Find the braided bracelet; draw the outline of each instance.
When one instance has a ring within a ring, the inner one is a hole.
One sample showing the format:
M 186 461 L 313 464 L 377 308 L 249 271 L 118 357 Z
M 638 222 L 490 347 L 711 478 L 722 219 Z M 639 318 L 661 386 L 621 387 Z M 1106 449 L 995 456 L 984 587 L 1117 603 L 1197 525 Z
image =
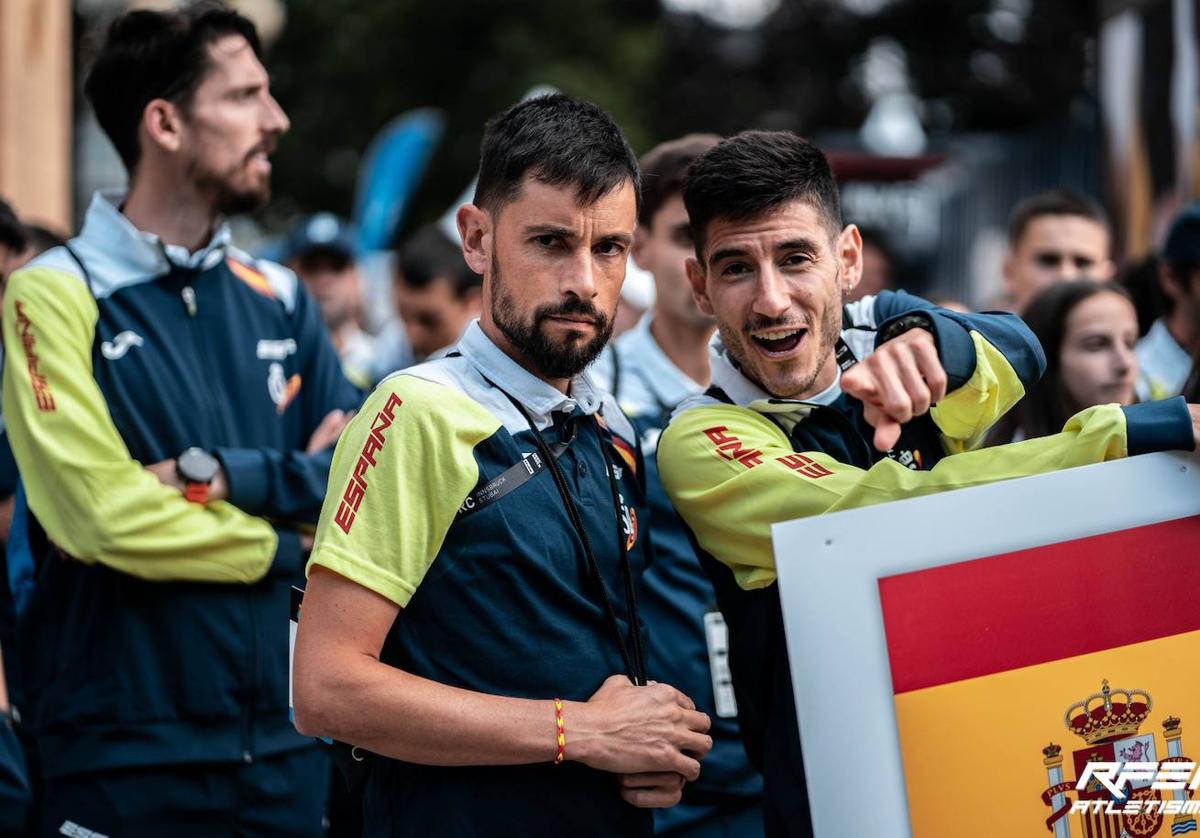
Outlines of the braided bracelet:
M 554 698 L 556 731 L 557 753 L 554 760 L 554 764 L 561 764 L 565 759 L 565 732 L 563 712 L 563 703 L 561 698 Z

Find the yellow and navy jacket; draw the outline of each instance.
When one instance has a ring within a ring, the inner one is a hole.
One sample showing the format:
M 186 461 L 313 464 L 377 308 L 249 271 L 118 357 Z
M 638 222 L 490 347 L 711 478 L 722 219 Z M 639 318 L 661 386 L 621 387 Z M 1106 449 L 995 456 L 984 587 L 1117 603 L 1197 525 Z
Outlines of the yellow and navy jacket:
M 685 527 L 670 502 L 659 475 L 656 457 L 658 440 L 676 406 L 706 389 L 677 367 L 663 351 L 651 331 L 653 313 L 648 313 L 630 330 L 618 337 L 592 367 L 595 378 L 604 382 L 636 430 L 645 464 L 654 560 L 643 577 L 639 597 L 640 611 L 648 633 L 648 676 L 682 690 L 711 718 L 713 746 L 705 758 L 699 780 L 686 786 L 682 805 L 654 811 L 656 832 L 691 829 L 754 805 L 762 795 L 762 777 L 747 759 L 737 726 L 736 711 L 725 658 L 726 632 L 710 581 L 701 567 Z
M 644 568 L 646 509 L 639 457 L 631 428 L 613 401 L 584 374 L 574 378 L 567 396 L 527 371 L 498 348 L 475 322 L 452 354 L 402 371 L 381 382 L 338 442 L 310 566 L 325 567 L 383 596 L 401 608 L 380 653 L 382 662 L 444 684 L 489 694 L 536 699 L 587 700 L 607 677 L 626 669 L 584 562 L 580 536 L 572 524 L 551 474 L 531 467 L 541 463 L 529 424 L 513 402 L 520 402 L 557 458 L 611 597 L 622 637 L 629 637 L 628 606 L 619 559 L 624 540 L 635 585 Z M 373 757 L 364 792 L 365 834 L 413 835 L 442 834 L 645 834 L 651 829 L 651 815 L 622 802 L 615 777 L 577 763 L 492 767 L 436 767 Z M 514 467 L 529 476 L 508 492 L 499 478 Z
M 716 337 L 710 354 L 714 388 L 680 406 L 658 444 L 658 464 L 666 491 L 690 529 L 729 627 L 732 665 L 741 729 L 751 760 L 765 772 L 764 813 L 769 834 L 808 834 L 808 807 L 770 534 L 773 523 L 1023 476 L 1155 450 L 1191 449 L 1195 441 L 1183 399 L 1123 408 L 1114 405 L 1091 408 L 1074 417 L 1060 435 L 976 451 L 988 428 L 1023 396 L 1044 370 L 1044 358 L 1037 340 L 1017 317 L 1007 314 L 961 314 L 936 308 L 914 295 L 888 292 L 845 306 L 842 339 L 860 360 L 874 350 L 879 336 L 895 318 L 918 311 L 928 318 L 949 383 L 947 396 L 928 412 L 904 425 L 897 447 L 885 455 L 872 448 L 873 429 L 864 421 L 862 403 L 842 392 L 838 383 L 805 402 L 775 399 L 742 374 Z
M 39 560 L 35 587 L 18 624 L 22 707 L 47 776 L 126 766 L 233 760 L 241 762 L 308 744 L 291 729 L 287 705 L 287 615 L 290 585 L 303 578 L 298 524 L 315 522 L 323 499 L 331 452 L 305 454 L 305 444 L 328 410 L 354 408 L 358 393 L 344 378 L 315 308 L 291 273 L 271 263 L 257 262 L 229 247 L 229 229 L 222 225 L 205 248 L 191 254 L 134 228 L 118 209 L 119 193 L 98 194 L 88 211 L 81 235 L 11 275 L 4 298 L 4 416 L 29 503 L 32 552 Z M 222 461 L 230 500 L 194 505 L 142 467 L 175 457 L 190 445 L 208 450 Z

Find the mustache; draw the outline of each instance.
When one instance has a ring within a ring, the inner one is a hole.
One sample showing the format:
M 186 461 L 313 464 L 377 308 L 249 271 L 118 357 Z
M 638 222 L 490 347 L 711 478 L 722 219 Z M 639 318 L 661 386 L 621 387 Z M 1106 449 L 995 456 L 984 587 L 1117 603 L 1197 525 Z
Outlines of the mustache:
M 548 318 L 562 316 L 570 316 L 583 317 L 591 320 L 600 328 L 607 326 L 608 318 L 590 301 L 575 297 L 569 297 L 560 303 L 540 307 L 536 310 L 534 318 L 536 323 L 540 323 Z
M 245 155 L 245 159 L 248 161 L 254 156 L 259 153 L 264 153 L 271 156 L 276 150 L 276 141 L 272 139 L 261 142 L 256 145 Z

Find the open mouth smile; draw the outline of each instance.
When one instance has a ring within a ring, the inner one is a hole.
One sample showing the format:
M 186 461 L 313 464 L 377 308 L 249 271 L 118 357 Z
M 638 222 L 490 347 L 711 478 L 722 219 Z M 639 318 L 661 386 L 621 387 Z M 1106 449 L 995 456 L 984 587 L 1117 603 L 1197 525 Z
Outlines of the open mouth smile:
M 807 328 L 777 329 L 760 332 L 750 336 L 752 341 L 759 350 L 769 357 L 780 357 L 788 355 L 796 349 L 807 334 Z

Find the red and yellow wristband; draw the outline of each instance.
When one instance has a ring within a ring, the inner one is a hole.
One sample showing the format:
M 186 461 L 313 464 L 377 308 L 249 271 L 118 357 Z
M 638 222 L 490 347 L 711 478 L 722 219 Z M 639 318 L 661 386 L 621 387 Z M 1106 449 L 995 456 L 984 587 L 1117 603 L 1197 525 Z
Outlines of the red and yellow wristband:
M 565 729 L 563 711 L 563 703 L 561 698 L 554 698 L 557 752 L 554 761 L 555 764 L 561 764 L 565 759 Z

